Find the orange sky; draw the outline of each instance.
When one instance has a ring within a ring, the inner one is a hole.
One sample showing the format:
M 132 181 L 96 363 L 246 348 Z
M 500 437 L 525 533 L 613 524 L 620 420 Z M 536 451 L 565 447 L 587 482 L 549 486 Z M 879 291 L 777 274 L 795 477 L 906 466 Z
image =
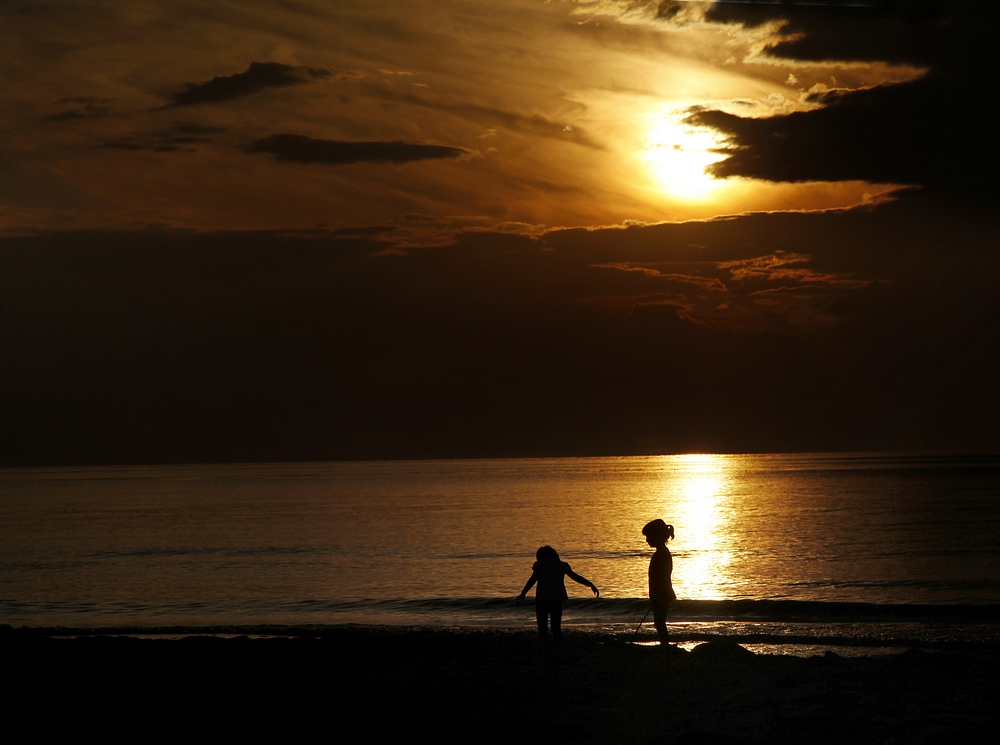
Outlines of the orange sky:
M 754 210 L 818 209 L 856 205 L 892 188 L 858 181 L 780 184 L 744 179 L 712 180 L 703 167 L 725 156 L 709 151 L 726 145 L 723 137 L 682 123 L 692 105 L 758 117 L 817 107 L 804 96 L 823 87 L 853 89 L 912 79 L 922 73 L 918 67 L 880 62 L 795 63 L 768 58 L 767 47 L 781 36 L 781 23 L 752 28 L 701 21 L 701 4 L 690 3 L 671 21 L 655 18 L 657 3 L 518 0 L 499 4 L 482 0 L 420 2 L 170 3 L 131 1 L 72 7 L 50 14 L 10 12 L 3 25 L 0 67 L 6 84 L 0 94 L 4 181 L 0 225 L 8 232 L 50 228 L 171 226 L 200 229 L 336 228 L 381 225 L 408 226 L 411 241 L 439 240 L 427 218 L 444 228 L 522 224 L 521 231 L 702 218 Z M 461 157 L 402 163 L 303 164 L 246 151 L 252 142 L 281 132 L 335 141 L 407 142 L 461 148 Z M 167 107 L 185 87 L 247 72 L 251 61 L 326 72 L 293 85 L 264 87 L 236 98 Z
M 810 3 L 509 0 L 370 0 L 37 2 L 0 5 L 0 422 L 0 465 L 813 450 L 995 449 L 1000 446 L 1000 305 L 995 288 L 1000 265 L 991 20 L 970 6 L 914 0 Z

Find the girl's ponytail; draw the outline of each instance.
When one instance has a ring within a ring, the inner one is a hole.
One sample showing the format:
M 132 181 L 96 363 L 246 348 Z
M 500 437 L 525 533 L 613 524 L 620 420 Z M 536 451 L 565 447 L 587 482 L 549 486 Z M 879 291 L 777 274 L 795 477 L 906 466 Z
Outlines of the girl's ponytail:
M 665 541 L 674 538 L 674 526 L 665 523 L 662 519 L 657 518 L 644 526 L 642 530 L 643 535 L 657 542 Z

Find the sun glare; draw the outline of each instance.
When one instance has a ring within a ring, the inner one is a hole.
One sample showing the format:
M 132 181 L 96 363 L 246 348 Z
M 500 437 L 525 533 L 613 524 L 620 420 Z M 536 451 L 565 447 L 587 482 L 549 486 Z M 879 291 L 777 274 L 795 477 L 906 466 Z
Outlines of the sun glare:
M 725 158 L 724 154 L 712 151 L 722 144 L 717 134 L 708 129 L 689 126 L 683 123 L 684 113 L 676 112 L 656 116 L 648 133 L 645 147 L 648 166 L 661 190 L 672 197 L 693 201 L 708 200 L 722 183 L 705 172 L 706 167 Z

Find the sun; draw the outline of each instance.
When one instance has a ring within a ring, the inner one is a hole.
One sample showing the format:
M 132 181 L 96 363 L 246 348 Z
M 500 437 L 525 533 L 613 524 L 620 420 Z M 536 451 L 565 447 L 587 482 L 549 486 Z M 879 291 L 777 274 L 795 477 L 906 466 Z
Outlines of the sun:
M 708 166 L 725 158 L 724 154 L 712 152 L 723 144 L 716 133 L 709 129 L 691 126 L 684 123 L 685 113 L 676 111 L 665 115 L 655 115 L 648 133 L 644 149 L 647 157 L 647 166 L 660 189 L 671 197 L 692 201 L 707 201 L 723 183 L 704 172 Z

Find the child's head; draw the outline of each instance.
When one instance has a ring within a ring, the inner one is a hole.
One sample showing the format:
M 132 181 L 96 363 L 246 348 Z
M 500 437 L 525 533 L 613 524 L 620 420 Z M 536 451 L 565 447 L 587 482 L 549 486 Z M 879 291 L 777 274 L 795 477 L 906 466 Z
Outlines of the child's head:
M 559 556 L 556 550 L 550 546 L 545 545 L 536 550 L 536 560 L 551 559 L 559 560 Z
M 657 545 L 664 544 L 670 539 L 674 538 L 674 526 L 667 524 L 661 519 L 658 518 L 645 525 L 642 529 L 642 534 L 647 538 L 647 542 L 651 545 Z

